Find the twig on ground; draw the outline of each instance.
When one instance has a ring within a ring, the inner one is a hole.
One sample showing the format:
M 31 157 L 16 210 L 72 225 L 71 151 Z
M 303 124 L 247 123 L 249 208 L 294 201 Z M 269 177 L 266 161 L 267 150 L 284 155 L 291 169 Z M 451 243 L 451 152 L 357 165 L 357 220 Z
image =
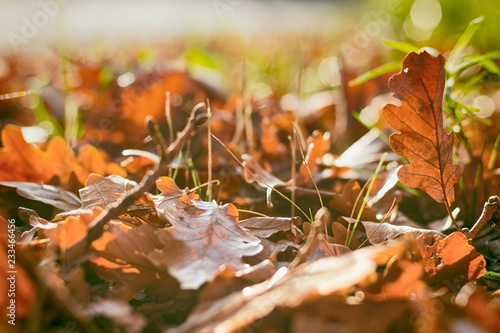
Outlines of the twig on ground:
M 496 212 L 500 211 L 500 198 L 497 196 L 491 196 L 485 204 L 481 215 L 472 228 L 467 234 L 466 232 L 467 239 L 471 240 L 475 238 L 479 231 L 489 222 L 490 222 Z
M 182 147 L 190 138 L 195 129 L 206 121 L 206 110 L 204 102 L 195 106 L 184 130 L 178 134 L 177 138 L 167 149 L 162 138 L 157 132 L 156 121 L 150 117 L 146 120 L 146 126 L 150 134 L 160 147 L 161 155 L 161 159 L 154 169 L 148 172 L 137 186 L 120 197 L 120 199 L 109 205 L 105 209 L 89 226 L 87 235 L 82 239 L 65 251 L 64 256 L 65 263 L 61 264 L 68 264 L 72 266 L 86 260 L 89 255 L 89 248 L 92 242 L 102 236 L 104 228 L 109 221 L 117 217 L 146 192 L 150 191 L 154 186 L 157 178 L 167 173 L 169 165 L 178 154 Z

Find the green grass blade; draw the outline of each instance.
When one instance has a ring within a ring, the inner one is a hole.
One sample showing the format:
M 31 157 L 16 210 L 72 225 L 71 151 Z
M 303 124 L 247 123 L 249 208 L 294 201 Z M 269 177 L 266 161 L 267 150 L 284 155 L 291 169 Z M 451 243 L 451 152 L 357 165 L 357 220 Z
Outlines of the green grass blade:
M 365 207 L 369 197 L 375 181 L 376 180 L 384 162 L 387 155 L 387 153 L 384 153 L 371 179 L 370 183 L 359 211 L 354 225 L 352 231 L 350 232 L 349 239 L 346 246 L 349 247 L 351 243 L 354 233 L 361 218 L 364 208 Z
M 356 86 L 361 84 L 371 79 L 372 79 L 389 72 L 400 70 L 402 65 L 400 61 L 395 61 L 397 62 L 390 62 L 375 68 L 364 73 L 352 80 L 347 84 L 350 86 Z
M 458 60 L 457 57 L 462 53 L 469 43 L 476 32 L 480 24 L 483 20 L 483 16 L 481 16 L 471 21 L 466 29 L 455 45 L 448 59 L 447 64 L 452 64 Z
M 420 49 L 420 48 L 414 45 L 404 42 L 389 40 L 384 40 L 382 41 L 386 46 L 390 47 L 395 50 L 405 53 L 410 53 L 412 52 L 419 53 Z

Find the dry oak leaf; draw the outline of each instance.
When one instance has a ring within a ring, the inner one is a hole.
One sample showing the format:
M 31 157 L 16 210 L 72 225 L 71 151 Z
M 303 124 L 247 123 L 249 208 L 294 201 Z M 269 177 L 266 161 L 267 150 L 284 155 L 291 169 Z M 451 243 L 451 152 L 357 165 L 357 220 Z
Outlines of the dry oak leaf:
M 43 229 L 44 234 L 49 238 L 51 243 L 62 249 L 68 249 L 86 236 L 88 229 L 88 225 L 104 210 L 99 207 L 95 207 L 91 210 L 72 211 L 79 214 L 75 216 L 66 216 L 64 220 L 56 223 L 39 223 L 38 227 Z M 39 218 L 42 222 L 45 220 Z
M 462 168 L 457 164 L 453 164 L 453 144 L 454 136 L 453 132 L 447 134 L 443 126 L 442 102 L 445 85 L 444 58 L 440 55 L 434 58 L 425 51 L 419 54 L 409 53 L 403 61 L 403 69 L 399 74 L 392 76 L 388 83 L 395 97 L 401 100 L 402 105 L 398 106 L 391 104 L 386 105 L 383 110 L 384 117 L 390 125 L 401 133 L 395 133 L 390 136 L 390 146 L 398 155 L 406 157 L 410 163 L 399 170 L 398 177 L 401 183 L 406 186 L 422 189 L 438 202 L 445 202 L 448 206 L 455 200 L 454 186 L 458 181 L 462 173 Z
M 197 289 L 207 281 L 224 264 L 229 265 L 239 270 L 249 266 L 243 263 L 242 257 L 255 255 L 263 249 L 259 239 L 240 227 L 238 223 L 238 212 L 235 206 L 228 204 L 219 207 L 215 202 L 204 202 L 196 198 L 191 199 L 180 190 L 172 179 L 167 177 L 157 179 L 157 187 L 164 193 L 156 199 L 158 213 L 169 221 L 173 227 L 157 230 L 157 236 L 164 245 L 162 249 L 150 253 L 147 258 L 158 267 L 166 268 L 170 274 L 178 280 L 183 289 Z
M 328 204 L 328 208 L 335 211 L 340 213 L 344 216 L 351 216 L 349 215 L 357 216 L 362 203 L 363 197 L 361 196 L 359 200 L 357 200 L 360 195 L 361 188 L 358 182 L 352 179 L 343 186 L 342 193 L 334 195 Z M 374 221 L 378 221 L 375 213 L 369 205 L 365 205 L 364 209 L 361 216 L 361 220 Z M 355 209 L 353 212 L 353 207 Z
M 3 147 L 0 151 L 0 181 L 19 181 L 48 183 L 53 177 L 58 177 L 63 184 L 68 184 L 73 173 L 79 182 L 83 184 L 88 175 L 93 172 L 99 173 L 104 175 L 109 174 L 115 174 L 125 176 L 126 172 L 121 167 L 116 164 L 107 162 L 104 155 L 96 148 L 92 146 L 84 146 L 76 159 L 72 150 L 67 145 L 62 137 L 55 137 L 47 143 L 45 150 L 37 148 L 27 142 L 24 137 L 20 128 L 12 125 L 8 125 L 1 131 L 1 138 Z
M 365 229 L 369 242 L 373 245 L 377 245 L 398 237 L 402 235 L 410 235 L 415 238 L 422 236 L 423 243 L 427 245 L 434 244 L 434 239 L 446 237 L 445 235 L 437 231 L 428 229 L 416 228 L 408 226 L 394 225 L 386 222 L 380 223 L 365 221 L 361 221 Z
M 246 219 L 239 222 L 239 225 L 247 229 L 250 233 L 259 238 L 267 238 L 278 232 L 293 232 L 293 226 L 300 227 L 302 223 L 301 217 L 284 218 L 286 217 L 251 217 L 253 218 Z
M 444 281 L 449 278 L 459 275 L 463 276 L 470 280 L 474 281 L 483 276 L 486 271 L 486 262 L 482 255 L 477 252 L 473 246 L 469 244 L 465 235 L 461 232 L 456 231 L 445 238 L 438 239 L 436 243 L 430 247 L 423 244 L 423 234 L 418 238 L 420 245 L 420 250 L 424 263 L 424 269 L 427 281 L 431 284 L 436 284 Z
M 168 295 L 177 290 L 178 286 L 177 282 L 171 277 L 165 273 L 158 271 L 154 265 L 147 259 L 147 255 L 151 252 L 163 246 L 156 235 L 156 228 L 146 224 L 138 227 L 129 227 L 121 223 L 111 222 L 108 229 L 102 237 L 92 243 L 92 247 L 97 256 L 91 260 L 92 266 L 98 275 L 103 279 L 115 282 L 112 292 L 118 297 L 126 300 L 130 299 L 138 292 L 147 288 L 154 290 L 162 290 L 162 296 Z
M 119 199 L 122 194 L 134 188 L 138 184 L 135 182 L 116 175 L 112 175 L 107 177 L 104 177 L 98 174 L 90 174 L 86 181 L 85 187 L 79 190 L 80 197 L 82 200 L 83 208 L 99 207 L 103 208 Z
M 63 211 L 68 211 L 76 209 L 80 207 L 82 203 L 80 199 L 73 193 L 65 190 L 60 187 L 40 183 L 20 182 L 0 182 L 0 187 L 6 187 L 15 189 L 17 194 L 22 197 L 32 200 L 41 202 L 45 204 L 50 205 Z
M 79 190 L 80 196 L 83 203 L 83 208 L 88 209 L 94 207 L 106 208 L 110 204 L 115 202 L 125 193 L 135 188 L 137 183 L 117 175 L 113 175 L 105 177 L 97 174 L 90 174 L 86 182 L 86 187 Z M 155 210 L 155 205 L 150 195 L 145 193 L 142 197 L 129 207 L 125 213 L 121 215 L 122 221 L 126 220 L 134 224 L 139 224 L 148 223 L 157 226 L 165 226 L 165 223 L 160 222 Z

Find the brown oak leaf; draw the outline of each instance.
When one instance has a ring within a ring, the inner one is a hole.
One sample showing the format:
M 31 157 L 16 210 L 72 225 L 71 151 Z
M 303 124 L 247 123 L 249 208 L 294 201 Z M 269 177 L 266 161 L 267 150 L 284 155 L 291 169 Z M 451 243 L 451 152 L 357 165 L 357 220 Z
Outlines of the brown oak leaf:
M 454 136 L 453 132 L 447 134 L 443 126 L 442 102 L 445 85 L 444 58 L 440 55 L 434 58 L 425 51 L 419 54 L 409 53 L 404 60 L 402 71 L 389 79 L 389 86 L 395 97 L 401 100 L 402 105 L 398 106 L 391 104 L 386 105 L 383 110 L 384 117 L 391 126 L 400 132 L 392 134 L 390 138 L 390 146 L 398 155 L 406 157 L 410 163 L 399 170 L 398 177 L 402 184 L 410 187 L 419 188 L 423 190 L 438 202 L 445 202 L 448 206 L 455 200 L 454 184 L 458 182 L 463 170 L 458 164 L 454 164 L 452 155 Z
M 161 243 L 156 235 L 156 229 L 149 225 L 145 224 L 135 228 L 128 227 L 123 224 L 114 222 L 110 224 L 108 231 L 105 232 L 101 238 L 92 243 L 92 247 L 97 256 L 91 260 L 93 268 L 101 278 L 115 282 L 112 292 L 117 296 L 127 300 L 131 298 L 138 292 L 144 289 L 148 288 L 152 290 L 156 297 L 164 297 L 177 291 L 178 285 L 175 280 L 164 272 L 160 272 L 146 257 L 151 252 L 162 247 Z
M 243 269 L 247 267 L 242 261 L 242 257 L 255 255 L 263 249 L 259 239 L 240 227 L 238 223 L 238 212 L 235 206 L 228 204 L 219 207 L 215 202 L 206 202 L 185 195 L 175 184 L 173 180 L 167 177 L 162 177 L 157 182 L 157 186 L 164 193 L 156 199 L 158 213 L 167 219 L 173 227 L 158 230 L 157 234 L 163 245 L 162 249 L 150 253 L 147 258 L 158 267 L 167 268 L 169 273 L 179 281 L 183 289 L 197 289 L 203 284 L 224 264 L 229 265 L 237 269 Z

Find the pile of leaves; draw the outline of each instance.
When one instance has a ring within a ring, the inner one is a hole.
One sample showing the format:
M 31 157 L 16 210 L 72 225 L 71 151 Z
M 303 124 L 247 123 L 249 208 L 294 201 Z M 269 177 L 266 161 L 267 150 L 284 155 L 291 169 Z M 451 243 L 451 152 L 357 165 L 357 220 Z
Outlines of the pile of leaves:
M 495 75 L 497 54 L 459 56 L 468 41 L 462 40 L 447 58 L 421 51 L 406 54 L 400 72 L 390 78 L 388 86 L 394 95 L 383 94 L 366 107 L 381 116 L 372 129 L 353 133 L 338 124 L 353 121 L 352 99 L 375 89 L 384 94 L 388 74 L 356 86 L 345 82 L 343 95 L 328 91 L 315 94 L 308 100 L 296 96 L 298 108 L 289 110 L 272 95 L 256 98 L 239 92 L 231 96 L 184 70 L 166 68 L 134 73 L 134 82 L 124 85 L 114 76 L 103 89 L 101 71 L 81 64 L 72 64 L 82 79 L 74 83 L 64 105 L 67 118 L 75 99 L 82 116 L 81 123 L 40 144 L 27 142 L 28 127 L 4 126 L 1 133 L 0 167 L 1 218 L 1 295 L 9 294 L 8 272 L 16 270 L 15 315 L 9 318 L 9 299 L 2 295 L 0 327 L 5 331 L 90 332 L 306 332 L 457 332 L 457 327 L 494 332 L 500 331 L 499 199 L 500 169 L 498 158 L 499 142 L 494 124 L 483 124 L 469 109 L 466 92 L 480 91 L 478 76 Z M 58 132 L 58 82 L 51 82 L 38 97 L 38 113 Z M 23 123 L 23 104 L 9 98 L 1 108 L 19 110 L 12 122 Z M 15 247 L 9 241 L 11 225 L 15 225 Z M 346 150 L 348 136 L 359 136 Z M 481 68 L 470 74 L 466 71 L 475 66 Z

